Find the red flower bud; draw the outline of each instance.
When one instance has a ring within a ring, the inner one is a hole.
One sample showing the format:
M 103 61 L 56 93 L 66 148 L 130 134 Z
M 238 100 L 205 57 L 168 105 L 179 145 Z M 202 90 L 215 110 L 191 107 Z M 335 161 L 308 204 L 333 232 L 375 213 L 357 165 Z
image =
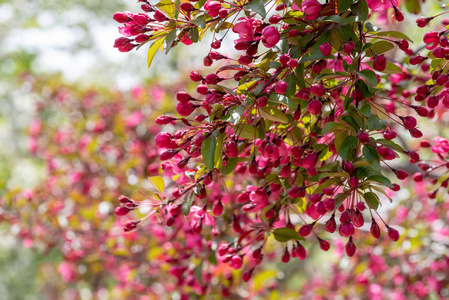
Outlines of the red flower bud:
M 344 53 L 349 54 L 347 55 L 351 54 L 355 47 L 355 45 L 353 41 L 350 41 L 348 42 L 343 45 L 343 49 Z
M 313 115 L 319 115 L 321 113 L 322 107 L 322 103 L 320 101 L 316 100 L 313 100 L 309 102 L 307 108 L 308 112 L 309 112 Z
M 376 70 L 381 72 L 385 70 L 386 66 L 386 58 L 384 54 L 380 55 L 375 56 L 373 64 L 373 68 Z
M 381 234 L 380 229 L 380 228 L 377 223 L 376 223 L 374 219 L 372 219 L 372 223 L 370 228 L 370 232 L 373 237 L 377 239 L 379 238 Z
M 314 0 L 304 0 L 301 4 L 302 11 L 304 12 L 304 18 L 309 21 L 316 19 L 320 14 L 322 8 L 320 3 L 318 1 Z
M 388 231 L 388 235 L 391 240 L 395 242 L 398 241 L 399 237 L 399 232 L 395 229 L 388 226 L 387 227 Z
M 330 43 L 327 42 L 319 46 L 319 49 L 323 55 L 324 56 L 328 56 L 330 55 L 332 51 L 332 47 Z
M 348 242 L 345 246 L 345 251 L 348 256 L 351 257 L 355 254 L 356 250 L 356 247 L 352 240 L 352 237 L 350 237 Z

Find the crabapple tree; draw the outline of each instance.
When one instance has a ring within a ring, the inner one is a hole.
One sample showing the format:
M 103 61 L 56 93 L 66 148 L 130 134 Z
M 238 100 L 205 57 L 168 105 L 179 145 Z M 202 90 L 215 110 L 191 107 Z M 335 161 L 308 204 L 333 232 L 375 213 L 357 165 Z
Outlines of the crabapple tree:
M 172 47 L 201 43 L 206 31 L 214 32 L 208 55 L 202 60 L 206 67 L 218 65 L 212 72 L 191 71 L 190 79 L 197 84 L 196 91 L 180 91 L 176 93 L 177 115 L 162 115 L 155 120 L 157 124 L 177 126 L 172 132 L 160 132 L 155 136 L 165 177 L 170 180 L 169 189 L 162 190 L 163 179 L 159 177 L 149 178 L 160 191 L 152 209 L 143 219 L 129 220 L 124 227 L 124 231 L 135 231 L 155 213 L 168 227 L 182 228 L 217 254 L 217 259 L 235 269 L 243 269 L 243 281 L 249 281 L 256 267 L 263 261 L 268 238 L 273 237 L 284 246 L 281 259 L 285 264 L 292 258 L 306 259 L 305 243 L 318 243 L 323 251 L 329 251 L 329 236 L 338 235 L 346 238 L 344 249 L 349 257 L 357 253 L 358 231 L 366 226 L 376 240 L 384 234 L 394 243 L 400 239 L 398 229 L 384 221 L 378 210 L 382 202 L 394 201 L 394 193 L 400 190 L 400 183 L 410 176 L 408 167 L 401 167 L 391 161 L 399 157 L 419 166 L 422 171 L 412 176 L 417 183 L 437 169 L 446 168 L 445 155 L 440 156 L 440 164 L 431 166 L 419 160 L 418 145 L 409 150 L 398 142 L 399 138 L 409 137 L 415 139 L 424 137 L 417 121 L 423 118 L 434 119 L 437 110 L 449 107 L 448 78 L 449 43 L 444 21 L 441 30 L 427 32 L 422 39 L 428 54 L 422 55 L 410 48 L 411 39 L 402 31 L 382 30 L 379 26 L 387 22 L 399 25 L 405 18 L 397 1 L 368 1 L 364 0 L 320 1 L 315 0 L 295 1 L 180 1 L 163 0 L 154 5 L 141 0 L 142 13 L 117 12 L 113 19 L 122 24 L 118 31 L 124 36 L 117 39 L 114 46 L 124 53 L 149 43 L 148 65 L 159 48 L 168 53 Z M 139 206 L 139 202 L 123 195 L 116 213 L 122 216 Z M 434 153 L 447 153 L 447 139 L 437 138 L 434 146 L 422 141 L 421 146 L 430 147 Z M 434 21 L 436 17 L 418 18 L 415 26 L 423 27 Z M 446 180 L 440 183 L 442 188 L 448 187 Z M 420 70 L 414 66 L 425 63 Z M 428 196 L 435 197 L 437 189 Z

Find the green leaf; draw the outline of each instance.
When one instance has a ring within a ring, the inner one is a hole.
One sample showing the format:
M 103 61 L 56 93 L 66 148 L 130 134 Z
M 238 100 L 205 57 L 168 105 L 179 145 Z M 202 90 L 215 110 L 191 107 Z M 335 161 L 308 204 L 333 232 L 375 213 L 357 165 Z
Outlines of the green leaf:
M 281 111 L 275 107 L 267 106 L 260 109 L 259 108 L 259 112 L 262 118 L 277 122 L 284 123 L 288 123 L 288 119 L 286 115 Z
M 343 160 L 347 160 L 350 158 L 351 150 L 356 147 L 357 147 L 358 139 L 354 136 L 347 136 L 340 148 L 339 154 Z
M 290 240 L 304 240 L 304 238 L 300 236 L 298 232 L 297 231 L 287 227 L 283 227 L 285 228 L 278 228 L 273 231 L 274 236 L 277 241 L 282 242 L 286 242 Z
M 366 82 L 373 86 L 377 86 L 378 83 L 376 74 L 371 70 L 364 69 L 366 70 L 362 70 L 359 72 L 358 73 Z
M 348 135 L 348 132 L 346 131 L 340 131 L 335 137 L 334 141 L 334 145 L 336 149 L 337 153 L 339 153 L 342 145 Z
M 343 122 L 344 121 L 353 128 L 354 128 L 355 131 L 359 131 L 361 127 L 353 117 L 349 115 L 346 115 L 342 117 Z
M 199 40 L 199 34 L 198 27 L 194 27 L 189 30 L 189 37 L 192 42 L 197 43 Z
M 363 196 L 369 206 L 374 209 L 377 209 L 379 205 L 379 199 L 377 195 L 371 192 L 368 192 L 363 195 Z
M 386 186 L 390 188 L 394 187 L 390 180 L 386 177 L 382 175 L 373 175 L 366 178 L 366 180 L 368 180 L 375 181 L 381 183 Z
M 380 119 L 377 115 L 371 115 L 368 119 L 368 129 L 371 130 L 378 130 L 384 127 L 385 125 L 385 120 Z
M 337 10 L 338 8 L 338 13 L 340 14 L 346 11 L 354 2 L 354 0 L 340 0 L 342 1 L 338 1 L 338 5 Z
M 406 3 L 405 4 L 407 11 L 415 15 L 420 13 L 421 9 L 420 3 L 419 0 L 408 0 L 404 2 Z
M 230 174 L 235 168 L 238 162 L 238 158 L 236 157 L 232 158 L 228 158 L 227 164 L 221 168 L 221 174 L 226 175 Z
M 148 51 L 147 58 L 148 68 L 150 67 L 153 59 L 156 53 L 159 48 L 163 43 L 165 39 L 165 35 L 164 37 L 158 39 L 150 46 Z
M 365 145 L 362 150 L 364 157 L 369 160 L 373 159 L 374 160 L 379 161 L 379 156 L 377 150 L 371 145 Z
M 201 29 L 205 29 L 206 27 L 206 22 L 205 15 L 203 14 L 197 16 L 195 16 L 197 17 L 189 22 L 196 25 Z
M 224 131 L 223 133 L 220 133 L 217 139 L 215 152 L 214 155 L 214 164 L 217 169 L 221 169 L 222 163 L 222 159 L 223 143 L 225 135 Z
M 240 105 L 241 106 L 234 106 L 229 109 L 224 119 L 233 124 L 236 125 L 238 124 L 245 110 L 245 107 Z
M 263 0 L 252 0 L 252 1 L 245 5 L 247 7 L 254 12 L 255 12 L 262 16 L 262 18 L 266 18 L 265 1 Z
M 168 54 L 172 47 L 173 43 L 177 36 L 177 31 L 178 30 L 174 29 L 168 33 L 165 39 L 165 54 Z
M 364 105 L 358 110 L 366 117 L 370 117 L 372 113 L 371 111 L 371 107 L 368 102 L 364 102 Z
M 325 134 L 334 130 L 335 129 L 342 128 L 347 129 L 343 124 L 335 122 L 328 122 L 323 126 L 321 134 Z
M 216 140 L 215 136 L 211 135 L 204 140 L 201 147 L 201 154 L 203 158 L 203 160 L 207 168 L 212 171 L 214 170 L 214 159 L 216 147 Z
M 377 41 L 379 42 L 375 42 L 370 48 L 365 50 L 366 52 L 366 56 L 369 57 L 373 57 L 373 55 L 372 51 L 377 55 L 384 53 L 394 48 L 394 46 L 391 42 L 385 41 Z
M 165 184 L 163 178 L 160 176 L 151 176 L 153 177 L 148 177 L 148 179 L 151 185 L 158 191 L 162 194 L 164 190 L 165 186 Z
M 195 267 L 194 272 L 195 277 L 198 283 L 201 284 L 202 284 L 202 272 L 203 264 L 203 260 L 201 260 L 199 264 Z
M 170 0 L 163 0 L 156 4 L 155 6 L 165 13 L 168 17 L 172 19 L 174 18 L 175 10 L 175 3 Z
M 238 126 L 239 127 L 235 126 L 234 129 L 235 133 L 241 138 L 246 139 L 254 139 L 258 136 L 255 135 L 255 129 L 253 126 L 246 124 L 245 123 L 242 127 Z
M 377 36 L 382 36 L 393 37 L 401 39 L 405 39 L 411 42 L 413 42 L 408 36 L 401 32 L 395 31 L 383 31 L 375 34 Z
M 352 12 L 357 14 L 357 15 L 360 19 L 360 21 L 366 21 L 368 17 L 369 13 L 368 5 L 367 4 L 366 0 L 359 0 L 359 1 L 351 6 L 351 8 Z
M 185 197 L 181 207 L 182 207 L 182 211 L 185 216 L 189 215 L 191 206 L 192 206 L 194 198 L 194 194 L 192 192 L 190 195 Z

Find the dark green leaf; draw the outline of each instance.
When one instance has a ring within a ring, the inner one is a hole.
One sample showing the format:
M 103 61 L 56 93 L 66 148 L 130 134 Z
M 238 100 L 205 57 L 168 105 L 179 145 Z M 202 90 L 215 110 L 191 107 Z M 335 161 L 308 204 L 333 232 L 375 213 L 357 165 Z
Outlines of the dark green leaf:
M 177 31 L 178 30 L 174 29 L 168 33 L 165 39 L 165 54 L 168 54 L 172 47 L 173 43 L 177 36 Z
M 236 125 L 238 124 L 245 110 L 245 107 L 240 105 L 241 106 L 234 106 L 229 109 L 224 119 L 233 124 Z
M 385 120 L 380 119 L 377 115 L 371 115 L 368 119 L 368 129 L 371 130 L 378 130 L 384 127 L 385 125 Z
M 196 25 L 200 28 L 203 29 L 207 28 L 206 27 L 206 23 L 205 16 L 203 13 L 202 15 L 196 16 L 197 17 L 189 22 Z
M 266 17 L 265 2 L 264 0 L 253 0 L 244 6 L 248 7 L 250 9 L 254 12 L 258 13 L 260 15 L 264 18 Z
M 338 1 L 338 8 L 337 6 L 338 11 L 340 14 L 346 11 L 354 2 L 354 0 L 340 0 L 342 1 Z
M 358 110 L 366 117 L 370 117 L 371 115 L 371 107 L 368 102 L 364 102 L 364 105 Z
M 377 81 L 377 77 L 375 73 L 373 71 L 365 69 L 366 70 L 362 70 L 359 72 L 358 73 L 362 78 L 366 80 L 367 83 L 372 85 L 373 86 L 377 86 L 378 82 Z
M 201 154 L 203 158 L 203 160 L 207 168 L 212 171 L 214 170 L 214 159 L 216 147 L 216 140 L 215 136 L 211 135 L 204 140 L 202 144 L 201 150 Z
M 343 160 L 347 160 L 351 157 L 351 153 L 354 148 L 357 147 L 358 139 L 354 136 L 347 136 L 340 148 L 339 154 Z
M 393 186 L 393 185 L 390 180 L 386 177 L 382 175 L 374 175 L 366 178 L 366 180 L 370 180 L 375 181 L 381 183 L 387 187 L 392 188 Z
M 363 196 L 370 208 L 377 209 L 379 205 L 379 200 L 376 194 L 375 194 L 371 192 L 368 192 L 363 195 Z
M 197 43 L 199 40 L 199 34 L 198 27 L 194 27 L 189 30 L 189 37 L 192 42 Z
M 321 134 L 325 134 L 334 130 L 335 129 L 340 128 L 344 128 L 346 127 L 342 124 L 335 122 L 329 122 L 325 124 L 322 129 Z
M 191 194 L 185 197 L 183 202 L 182 205 L 182 211 L 185 216 L 189 215 L 190 211 L 190 209 L 192 205 L 194 199 L 194 195 L 192 192 Z
M 237 164 L 238 160 L 238 158 L 236 157 L 234 158 L 228 158 L 227 164 L 221 168 L 221 174 L 226 175 L 230 174 L 235 168 Z

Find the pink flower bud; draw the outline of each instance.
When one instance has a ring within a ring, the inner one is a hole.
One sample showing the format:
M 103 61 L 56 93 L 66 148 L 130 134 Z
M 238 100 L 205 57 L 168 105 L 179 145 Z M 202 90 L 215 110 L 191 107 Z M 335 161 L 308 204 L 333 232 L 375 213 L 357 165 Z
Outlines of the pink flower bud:
M 422 28 L 426 26 L 433 18 L 434 17 L 421 17 L 416 20 L 417 26 Z
M 186 102 L 188 103 L 182 103 L 182 102 L 177 105 L 176 109 L 179 115 L 184 116 L 188 116 L 195 110 L 196 106 L 191 104 L 192 103 Z
M 340 224 L 339 230 L 339 234 L 342 236 L 347 237 L 353 235 L 355 233 L 355 229 L 353 224 L 351 223 L 342 223 L 344 224 Z
M 402 170 L 396 170 L 396 172 L 395 172 L 398 179 L 403 180 L 407 178 L 409 174 L 406 172 Z
M 328 42 L 325 43 L 319 46 L 319 49 L 323 55 L 324 56 L 328 56 L 330 55 L 332 51 L 332 47 L 330 43 Z
M 364 132 L 361 132 L 358 136 L 358 140 L 362 143 L 368 143 L 370 141 L 368 133 Z
M 386 58 L 384 54 L 380 55 L 378 55 L 374 57 L 373 68 L 376 70 L 381 72 L 385 70 L 386 66 Z
M 415 128 L 417 126 L 417 122 L 415 118 L 411 116 L 407 116 L 407 117 L 402 118 L 403 123 L 405 128 L 410 130 L 411 129 Z
M 303 11 L 305 16 L 304 18 L 309 21 L 316 19 L 320 14 L 322 8 L 319 2 L 315 0 L 304 0 L 301 5 L 302 11 Z
M 224 208 L 222 203 L 220 199 L 219 198 L 218 203 L 217 201 L 213 207 L 212 211 L 215 216 L 220 216 L 222 213 Z
M 416 182 L 421 182 L 423 179 L 423 174 L 419 172 L 415 173 L 413 176 L 413 180 Z
M 355 47 L 355 45 L 353 41 L 350 41 L 346 43 L 343 46 L 343 52 L 349 55 L 350 54 L 351 54 Z
M 163 14 L 163 13 L 158 10 L 156 10 L 153 16 L 155 20 L 159 22 L 163 22 L 164 21 L 169 19 Z
M 428 57 L 424 57 L 419 55 L 418 56 L 414 56 L 410 58 L 409 63 L 412 65 L 417 65 L 428 59 Z
M 305 249 L 302 245 L 298 243 L 294 249 L 295 255 L 298 259 L 303 260 L 305 259 L 307 254 Z
M 237 270 L 241 268 L 243 263 L 243 260 L 241 256 L 239 255 L 234 255 L 231 260 L 230 262 L 230 266 L 234 269 Z
M 272 48 L 274 46 L 279 42 L 280 38 L 280 34 L 276 28 L 272 26 L 267 26 L 269 27 L 265 27 L 262 31 L 262 37 L 263 35 L 262 41 L 263 45 L 268 48 Z
M 147 14 L 141 13 L 139 13 L 134 15 L 133 19 L 136 24 L 143 26 L 147 25 L 150 21 L 150 19 Z
M 126 12 L 117 12 L 113 15 L 113 19 L 117 22 L 120 23 L 124 23 L 128 22 L 133 21 L 132 16 L 133 18 L 133 14 L 129 12 L 125 11 Z
M 388 226 L 387 228 L 388 230 L 388 235 L 391 240 L 395 242 L 398 241 L 399 237 L 399 232 L 395 229 Z
M 280 81 L 276 84 L 275 88 L 275 92 L 279 94 L 283 94 L 282 95 L 286 93 L 287 87 L 288 87 L 286 82 L 284 81 Z
M 354 188 L 358 188 L 359 184 L 359 182 L 357 178 L 358 177 L 352 177 L 349 179 L 349 183 L 350 187 Z
M 225 144 L 226 155 L 231 158 L 238 157 L 239 153 L 238 146 L 236 142 L 232 140 Z
M 172 137 L 172 135 L 166 132 L 161 132 L 157 134 L 154 139 L 155 142 L 157 147 L 161 148 L 165 148 L 170 144 Z
M 336 228 L 336 224 L 334 216 L 332 216 L 325 224 L 325 230 L 330 233 L 331 233 L 335 232 Z
M 322 103 L 320 101 L 316 100 L 313 100 L 309 102 L 307 108 L 308 112 L 309 112 L 313 115 L 319 115 L 321 113 L 322 107 Z
M 298 232 L 300 236 L 304 237 L 308 236 L 311 232 L 313 228 L 314 224 L 313 222 L 312 224 L 308 224 L 304 225 L 300 228 Z
M 201 75 L 197 72 L 195 71 L 191 71 L 190 75 L 190 79 L 195 82 L 201 81 L 203 79 Z
M 287 247 L 286 247 L 282 256 L 282 262 L 284 263 L 288 263 L 290 260 L 290 254 Z
M 381 232 L 380 233 L 380 228 L 373 218 L 372 223 L 370 228 L 370 232 L 373 237 L 377 239 L 380 238 Z
M 409 44 L 407 40 L 403 39 L 399 41 L 398 40 L 397 44 L 400 49 L 404 51 L 405 51 L 409 48 Z
M 350 237 L 348 242 L 345 246 L 345 251 L 348 256 L 351 257 L 355 254 L 356 250 L 356 247 L 352 240 L 352 237 Z
M 330 243 L 328 241 L 321 239 L 319 239 L 320 247 L 323 251 L 328 251 L 330 247 Z
M 127 214 L 130 210 L 129 208 L 120 206 L 115 209 L 115 214 L 118 216 L 123 216 Z

